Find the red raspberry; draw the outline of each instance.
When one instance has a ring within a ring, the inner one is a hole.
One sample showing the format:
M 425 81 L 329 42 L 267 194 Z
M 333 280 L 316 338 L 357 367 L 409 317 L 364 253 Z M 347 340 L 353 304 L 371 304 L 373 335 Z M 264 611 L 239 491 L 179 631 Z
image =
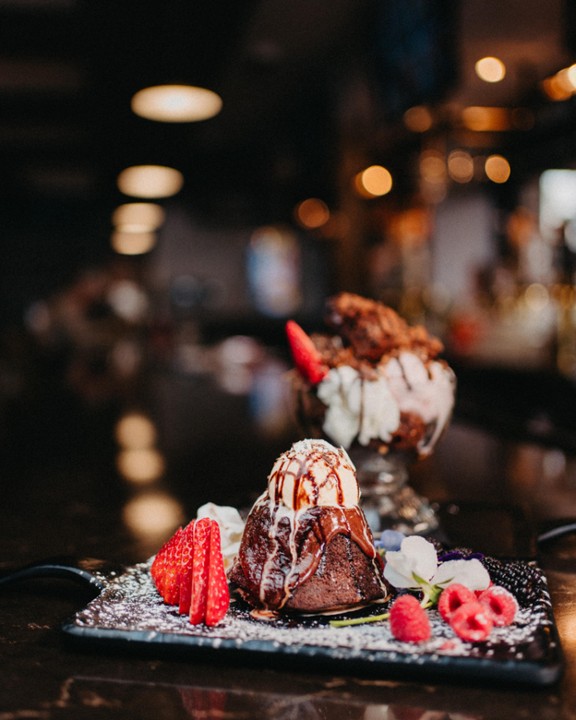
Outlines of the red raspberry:
M 493 624 L 497 626 L 506 626 L 511 624 L 514 620 L 518 608 L 518 604 L 514 595 L 504 588 L 500 586 L 494 585 L 485 590 L 478 598 L 480 603 L 486 606 L 490 613 L 492 618 Z
M 390 610 L 390 626 L 392 634 L 397 640 L 408 642 L 421 642 L 427 640 L 431 637 L 431 629 L 429 619 L 427 614 L 420 604 L 418 600 L 412 595 L 405 594 L 398 597 L 393 604 Z
M 459 583 L 452 583 L 443 590 L 438 601 L 438 609 L 441 616 L 444 620 L 449 623 L 452 616 L 457 609 L 464 604 L 472 601 L 476 599 L 475 593 L 467 587 Z
M 481 594 L 484 593 L 487 588 L 480 590 L 475 590 L 474 593 L 477 599 L 478 599 Z M 491 581 L 488 587 L 492 587 L 493 585 L 493 584 Z
M 450 624 L 455 633 L 463 640 L 470 642 L 476 642 L 484 640 L 488 638 L 491 632 L 493 625 L 492 617 L 486 606 L 475 600 L 473 600 L 460 606 L 451 617 Z

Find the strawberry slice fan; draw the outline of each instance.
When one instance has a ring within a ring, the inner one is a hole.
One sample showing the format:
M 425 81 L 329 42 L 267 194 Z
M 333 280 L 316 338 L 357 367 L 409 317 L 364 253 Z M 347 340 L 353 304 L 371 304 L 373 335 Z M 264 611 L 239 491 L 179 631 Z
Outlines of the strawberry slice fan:
M 229 607 L 230 599 L 221 546 L 220 529 L 217 522 L 208 518 L 203 518 L 198 520 L 193 520 L 184 528 L 180 528 L 161 548 L 156 555 L 151 567 L 151 574 L 158 591 L 166 604 L 178 606 L 179 614 L 188 615 L 190 623 L 195 625 L 203 623 L 208 626 L 217 625 L 224 617 Z

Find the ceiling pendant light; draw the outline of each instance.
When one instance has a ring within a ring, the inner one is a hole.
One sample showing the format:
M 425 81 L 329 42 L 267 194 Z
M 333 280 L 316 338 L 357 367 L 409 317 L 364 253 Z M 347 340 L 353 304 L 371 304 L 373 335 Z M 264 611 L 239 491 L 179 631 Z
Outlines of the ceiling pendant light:
M 122 171 L 117 178 L 117 184 L 120 191 L 126 195 L 139 198 L 162 198 L 172 196 L 179 192 L 183 184 L 183 177 L 181 172 L 173 168 L 159 165 L 139 165 L 129 167 Z
M 136 115 L 148 119 L 161 122 L 196 122 L 212 118 L 219 113 L 222 107 L 222 100 L 218 94 L 208 89 L 200 87 L 187 85 L 168 84 L 148 87 L 138 91 L 131 99 L 131 109 Z
M 112 217 L 112 223 L 116 228 L 125 232 L 143 232 L 156 230 L 163 224 L 165 217 L 165 211 L 161 206 L 155 203 L 147 202 L 133 202 L 123 204 L 117 207 L 114 211 Z

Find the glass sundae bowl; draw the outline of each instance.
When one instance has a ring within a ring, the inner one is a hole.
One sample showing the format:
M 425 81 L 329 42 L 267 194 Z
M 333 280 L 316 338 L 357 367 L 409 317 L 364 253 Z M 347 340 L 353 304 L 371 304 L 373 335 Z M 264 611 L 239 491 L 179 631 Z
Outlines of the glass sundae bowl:
M 412 464 L 431 455 L 450 420 L 454 404 L 456 383 L 454 373 L 445 361 L 439 358 L 443 345 L 421 326 L 411 327 L 390 308 L 372 300 L 348 293 L 342 293 L 327 300 L 326 323 L 332 332 L 308 336 L 294 321 L 288 321 L 286 329 L 296 368 L 290 374 L 291 388 L 297 422 L 305 437 L 324 439 L 347 450 L 356 467 L 364 511 L 374 532 L 394 528 L 408 534 L 426 534 L 437 528 L 438 522 L 434 508 L 412 488 L 409 482 L 409 469 Z

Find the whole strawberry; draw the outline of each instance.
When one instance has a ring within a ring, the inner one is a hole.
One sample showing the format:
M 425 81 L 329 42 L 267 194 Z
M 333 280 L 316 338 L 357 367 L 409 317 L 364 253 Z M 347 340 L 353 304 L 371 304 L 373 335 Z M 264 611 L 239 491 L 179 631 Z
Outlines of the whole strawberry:
M 319 384 L 328 371 L 320 353 L 316 347 L 311 337 L 304 331 L 302 327 L 293 320 L 289 320 L 286 324 L 285 329 L 291 352 L 296 367 L 302 376 L 312 384 Z
M 401 641 L 418 643 L 430 639 L 431 635 L 431 628 L 428 616 L 426 612 L 421 606 L 417 598 L 412 595 L 405 594 L 399 596 L 394 602 L 390 609 L 390 628 L 394 638 Z
M 168 604 L 177 604 L 179 596 L 179 579 L 178 579 L 183 543 L 185 532 L 184 528 L 179 528 L 157 553 L 151 567 L 151 574 L 157 588 L 164 600 Z
M 209 626 L 217 625 L 225 616 L 229 606 L 230 599 L 221 546 L 220 531 L 217 521 L 207 518 L 201 518 L 190 522 L 185 528 L 181 528 L 161 547 L 151 565 L 151 574 L 157 589 L 166 603 L 172 605 L 177 605 L 180 614 L 188 614 L 191 625 L 203 623 Z

